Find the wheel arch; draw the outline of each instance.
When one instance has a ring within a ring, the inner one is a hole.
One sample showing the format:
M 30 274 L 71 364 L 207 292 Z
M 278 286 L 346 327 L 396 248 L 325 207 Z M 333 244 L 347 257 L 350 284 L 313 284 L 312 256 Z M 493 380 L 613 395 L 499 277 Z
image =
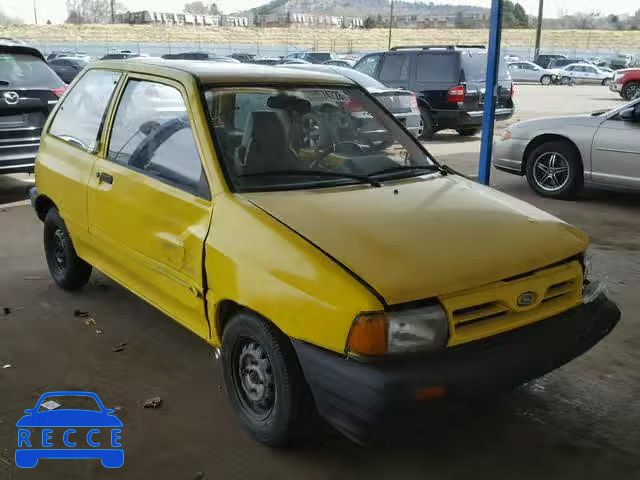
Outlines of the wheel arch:
M 38 195 L 35 200 L 34 204 L 34 208 L 36 212 L 38 218 L 43 222 L 48 212 L 52 208 L 57 208 L 54 202 L 50 198 L 45 195 Z
M 572 140 L 565 136 L 557 134 L 547 134 L 549 133 L 539 135 L 533 138 L 526 147 L 523 154 L 521 165 L 521 174 L 526 175 L 527 164 L 532 152 L 539 146 L 545 143 L 556 141 L 563 142 L 572 148 L 576 154 L 579 161 L 579 165 L 581 175 L 584 175 L 584 165 L 582 155 L 578 147 Z

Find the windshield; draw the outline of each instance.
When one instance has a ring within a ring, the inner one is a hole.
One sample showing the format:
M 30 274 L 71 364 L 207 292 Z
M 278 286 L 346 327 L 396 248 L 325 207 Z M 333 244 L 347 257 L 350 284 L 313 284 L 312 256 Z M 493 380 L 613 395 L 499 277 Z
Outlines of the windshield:
M 102 411 L 94 398 L 86 395 L 65 395 L 63 396 L 46 396 L 38 410 L 40 412 L 54 410 L 65 410 L 72 409 L 96 411 Z
M 415 140 L 395 123 L 392 117 L 371 100 L 360 89 L 353 87 L 333 86 L 329 87 L 285 88 L 245 88 L 211 89 L 204 93 L 221 161 L 234 188 L 240 191 L 279 190 L 322 187 L 366 182 L 369 176 L 375 176 L 378 181 L 421 174 L 420 170 L 435 165 Z
M 44 61 L 34 55 L 18 53 L 14 53 L 6 54 L 0 53 L 0 80 L 4 86 L 16 88 L 29 88 L 34 87 L 50 89 L 63 86 L 64 82 L 56 75 Z

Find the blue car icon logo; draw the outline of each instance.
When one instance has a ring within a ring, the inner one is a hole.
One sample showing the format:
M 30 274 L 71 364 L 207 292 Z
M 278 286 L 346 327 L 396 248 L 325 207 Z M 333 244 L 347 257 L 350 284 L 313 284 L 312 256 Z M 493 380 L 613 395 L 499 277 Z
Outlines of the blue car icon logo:
M 79 391 L 60 391 L 46 393 L 41 396 L 34 408 L 25 410 L 26 415 L 17 422 L 18 432 L 18 447 L 15 453 L 15 464 L 21 468 L 34 468 L 40 459 L 100 459 L 103 466 L 107 468 L 118 468 L 124 464 L 124 452 L 120 444 L 122 422 L 115 416 L 113 409 L 106 409 L 95 393 Z

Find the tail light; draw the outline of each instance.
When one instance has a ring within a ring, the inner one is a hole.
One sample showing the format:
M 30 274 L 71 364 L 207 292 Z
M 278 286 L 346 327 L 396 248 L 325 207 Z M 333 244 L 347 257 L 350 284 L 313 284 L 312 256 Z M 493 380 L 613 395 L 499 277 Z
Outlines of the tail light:
M 345 107 L 348 112 L 360 112 L 364 111 L 364 107 L 358 102 L 352 99 L 351 99 L 346 102 Z
M 464 102 L 465 94 L 465 85 L 456 85 L 458 86 L 453 86 L 448 90 L 447 99 L 447 103 L 459 103 Z
M 416 94 L 413 92 L 411 92 L 410 99 L 410 107 L 412 111 L 418 111 L 419 109 L 417 98 Z
M 59 98 L 63 95 L 68 88 L 68 85 L 65 84 L 65 85 L 61 87 L 55 88 L 51 90 L 54 95 Z

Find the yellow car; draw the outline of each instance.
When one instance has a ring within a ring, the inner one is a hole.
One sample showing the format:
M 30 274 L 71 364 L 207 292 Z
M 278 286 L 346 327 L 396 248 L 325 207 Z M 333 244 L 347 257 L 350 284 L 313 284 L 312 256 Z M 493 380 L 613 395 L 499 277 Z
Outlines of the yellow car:
M 316 412 L 349 437 L 364 440 L 375 437 L 396 411 L 407 412 L 439 397 L 440 401 L 470 392 L 520 384 L 548 372 L 588 350 L 614 327 L 621 312 L 588 277 L 587 237 L 581 231 L 533 207 L 463 177 L 436 162 L 393 116 L 363 89 L 346 78 L 316 72 L 247 65 L 144 59 L 93 63 L 73 83 L 46 123 L 36 164 L 36 186 L 30 195 L 37 215 L 43 221 L 46 258 L 54 282 L 68 291 L 84 286 L 94 266 L 220 350 L 226 391 L 242 425 L 258 440 L 272 446 L 289 442 Z

